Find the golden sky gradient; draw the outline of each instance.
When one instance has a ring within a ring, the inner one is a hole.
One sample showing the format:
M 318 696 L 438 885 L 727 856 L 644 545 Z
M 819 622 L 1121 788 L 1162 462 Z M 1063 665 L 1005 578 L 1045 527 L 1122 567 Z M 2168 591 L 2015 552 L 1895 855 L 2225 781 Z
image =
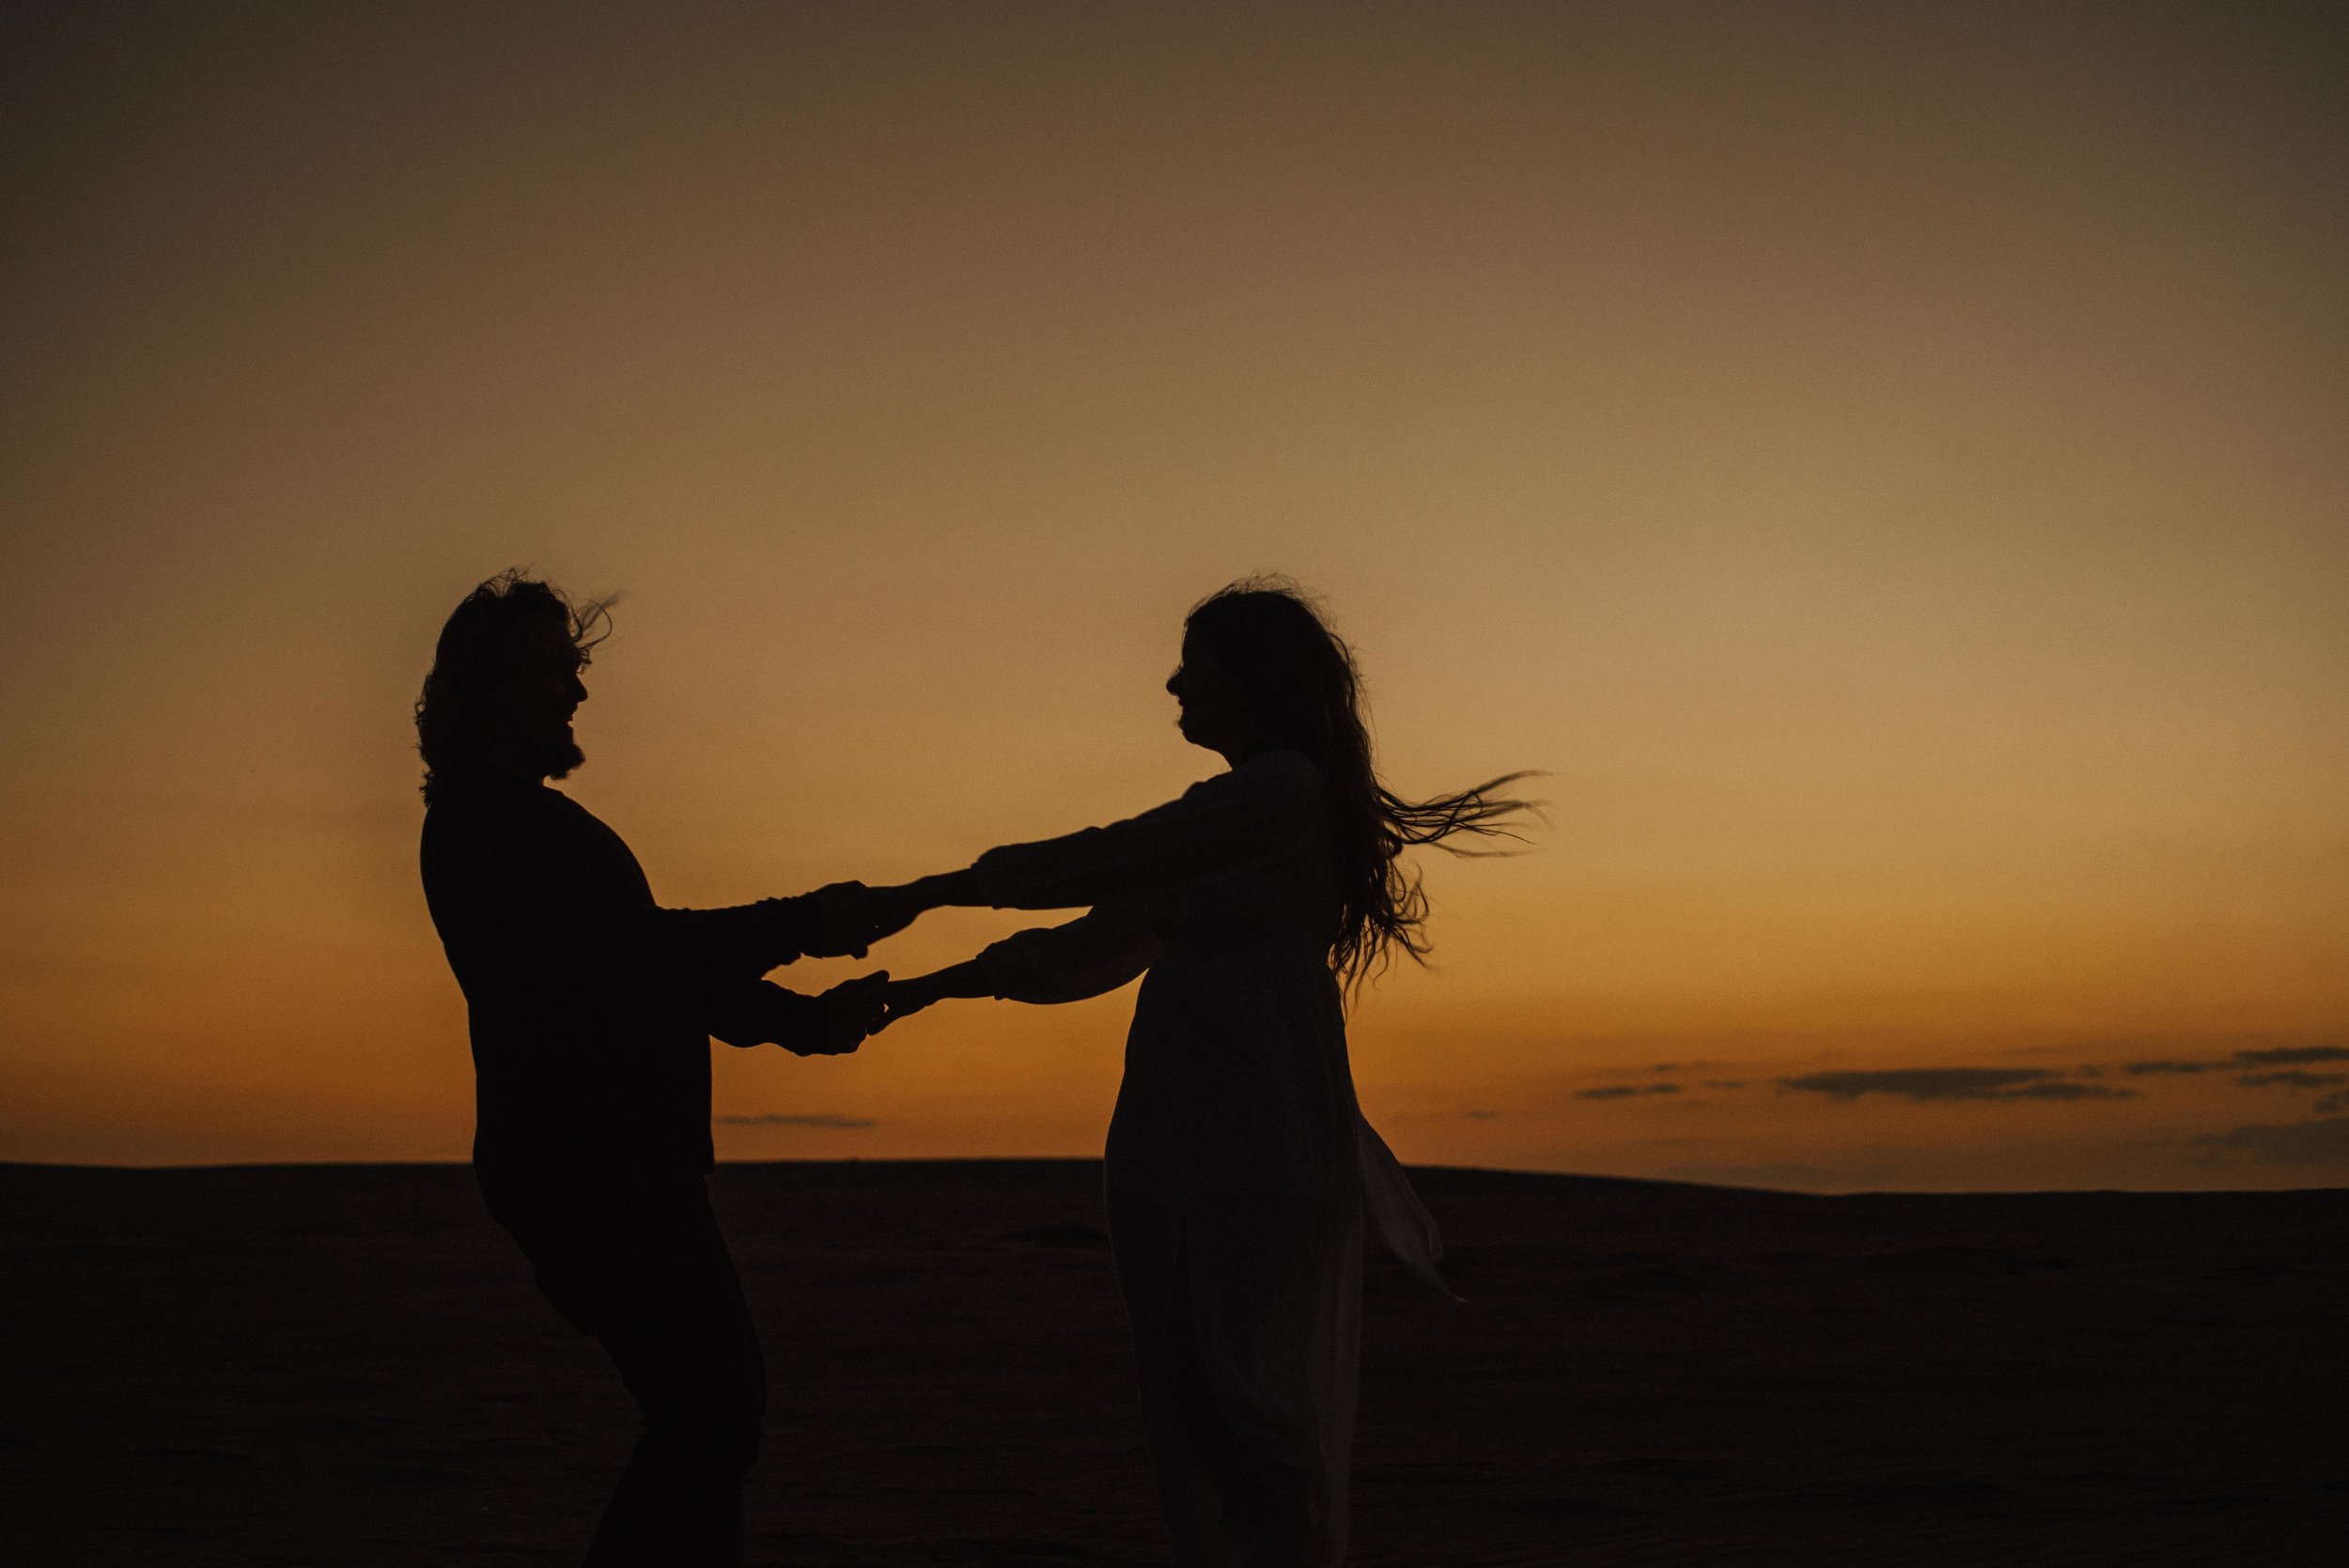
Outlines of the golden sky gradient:
M 462 1157 L 471 1131 L 463 1017 L 416 888 L 412 702 L 441 619 L 474 581 L 511 564 L 626 600 L 591 673 L 574 794 L 630 839 L 667 903 L 730 903 L 848 877 L 894 879 L 1154 804 L 1216 765 L 1178 740 L 1161 691 L 1188 604 L 1237 574 L 1285 570 L 1323 595 L 1365 660 L 1389 782 L 1415 793 L 1539 767 L 1553 825 L 1524 858 L 1431 865 L 1438 969 L 1392 975 L 1355 1013 L 1363 1101 L 1405 1158 L 1812 1187 L 2302 1186 L 2349 1174 L 2349 144 L 2340 93 L 2349 37 L 2328 7 L 1489 5 L 1392 7 L 231 8 L 0 22 L 8 231 L 0 242 L 0 1158 L 136 1162 Z M 718 1050 L 719 1147 L 725 1157 L 1096 1153 L 1115 1084 L 1126 995 L 1063 1010 L 950 1003 L 837 1063 Z M 1018 917 L 941 916 L 876 955 L 905 970 L 961 955 Z

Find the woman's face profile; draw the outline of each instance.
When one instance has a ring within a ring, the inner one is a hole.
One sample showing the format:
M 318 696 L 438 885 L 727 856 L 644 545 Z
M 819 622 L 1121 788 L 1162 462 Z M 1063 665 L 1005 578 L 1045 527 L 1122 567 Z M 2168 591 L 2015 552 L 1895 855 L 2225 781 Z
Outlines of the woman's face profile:
M 1178 730 L 1188 741 L 1234 758 L 1251 749 L 1260 728 L 1249 698 L 1220 660 L 1192 636 L 1185 636 L 1179 664 L 1165 687 L 1178 701 Z

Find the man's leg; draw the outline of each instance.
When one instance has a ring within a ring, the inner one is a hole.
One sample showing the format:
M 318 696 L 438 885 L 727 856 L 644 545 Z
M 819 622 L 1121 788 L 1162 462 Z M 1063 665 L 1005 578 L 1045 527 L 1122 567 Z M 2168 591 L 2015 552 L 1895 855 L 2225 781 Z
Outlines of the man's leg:
M 616 1294 L 617 1311 L 600 1338 L 645 1416 L 646 1429 L 607 1508 L 587 1560 L 592 1568 L 648 1563 L 735 1566 L 743 1560 L 741 1485 L 757 1454 L 766 1400 L 765 1365 L 729 1250 L 711 1213 L 704 1183 L 696 1177 L 690 1193 L 659 1206 L 633 1253 L 640 1265 Z
M 545 1294 L 568 1321 L 602 1343 L 644 1415 L 645 1430 L 607 1507 L 586 1560 L 590 1568 L 656 1563 L 682 1568 L 736 1568 L 742 1560 L 741 1483 L 756 1455 L 766 1399 L 764 1363 L 730 1254 L 711 1212 L 702 1177 L 691 1173 L 503 1206 L 498 1216 L 521 1242 Z

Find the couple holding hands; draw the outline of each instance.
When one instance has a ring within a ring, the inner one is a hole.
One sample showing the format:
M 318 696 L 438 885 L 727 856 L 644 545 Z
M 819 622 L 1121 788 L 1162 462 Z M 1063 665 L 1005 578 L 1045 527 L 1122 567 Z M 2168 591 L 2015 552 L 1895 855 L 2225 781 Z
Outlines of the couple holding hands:
M 740 1484 L 756 1453 L 766 1387 L 756 1335 L 704 1186 L 710 1166 L 708 1037 L 819 1055 L 851 1050 L 873 1030 L 951 998 L 1070 1002 L 1142 979 L 1104 1159 L 1109 1229 L 1134 1338 L 1143 1419 L 1177 1564 L 1317 1568 L 1343 1559 L 1358 1359 L 1361 1251 L 1366 1227 L 1439 1290 L 1437 1229 L 1356 1103 L 1344 1035 L 1346 993 L 1395 952 L 1421 955 L 1425 900 L 1399 860 L 1408 847 L 1510 833 L 1513 775 L 1429 801 L 1400 799 L 1377 779 L 1351 654 L 1300 593 L 1276 581 L 1234 583 L 1191 610 L 1172 679 L 1181 734 L 1229 765 L 1172 801 L 1113 825 L 987 851 L 968 866 L 888 888 L 839 883 L 805 896 L 723 909 L 661 909 L 624 842 L 549 784 L 583 761 L 569 727 L 603 610 L 509 572 L 476 588 L 446 623 L 416 716 L 428 777 L 422 862 L 428 902 L 469 1007 L 477 1091 L 476 1172 L 490 1212 L 518 1240 L 543 1292 L 572 1325 L 602 1342 L 645 1415 L 645 1431 L 597 1531 L 588 1563 L 739 1564 L 742 1548 Z M 932 908 L 953 906 L 1085 912 L 999 940 L 970 959 L 910 980 L 868 975 L 805 998 L 761 978 L 795 956 L 861 954 Z

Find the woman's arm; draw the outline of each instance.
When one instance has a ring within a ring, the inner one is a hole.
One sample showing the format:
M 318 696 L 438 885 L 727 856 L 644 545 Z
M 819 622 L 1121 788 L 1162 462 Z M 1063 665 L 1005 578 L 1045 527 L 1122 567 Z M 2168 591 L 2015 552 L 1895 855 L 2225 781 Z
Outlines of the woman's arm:
M 971 867 L 974 882 L 991 905 L 1001 908 L 1045 908 L 1089 906 L 1174 892 L 1290 853 L 1311 833 L 1322 808 L 1324 785 L 1319 769 L 1299 752 L 1267 753 L 1193 786 L 1176 800 L 1124 821 L 1053 839 L 990 849 Z
M 924 976 L 889 985 L 885 996 L 890 1022 L 950 997 L 992 998 L 1047 1004 L 1077 1001 L 1113 990 L 1142 974 L 1159 955 L 1158 939 L 1137 910 L 1130 906 L 1106 906 L 1065 925 L 1022 931 L 989 946 L 972 959 Z
M 867 891 L 874 926 L 894 931 L 930 908 L 948 907 L 1052 908 L 1102 905 L 1179 889 L 1289 852 L 1311 828 L 1323 790 L 1319 769 L 1299 753 L 1277 751 L 1196 785 L 1176 800 L 1124 821 L 1053 839 L 991 849 L 966 869 Z
M 927 876 L 896 887 L 873 890 L 877 894 L 902 893 L 905 902 L 923 911 L 934 908 L 955 907 L 989 907 L 986 893 L 972 869 Z
M 984 969 L 975 958 L 923 975 L 888 983 L 881 991 L 884 1009 L 883 1027 L 948 998 L 987 998 L 994 994 Z

